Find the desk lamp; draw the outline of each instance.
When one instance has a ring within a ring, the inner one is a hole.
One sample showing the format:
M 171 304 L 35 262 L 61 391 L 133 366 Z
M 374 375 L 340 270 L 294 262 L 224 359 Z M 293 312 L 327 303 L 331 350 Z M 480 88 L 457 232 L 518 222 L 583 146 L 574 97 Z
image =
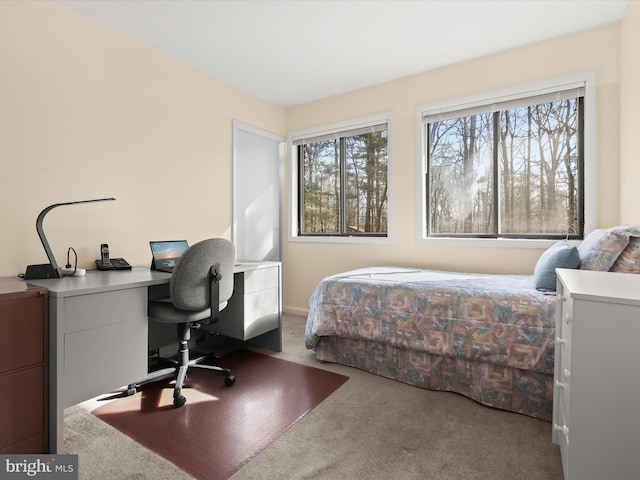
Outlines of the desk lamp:
M 36 222 L 36 229 L 42 244 L 49 260 L 49 264 L 28 265 L 23 279 L 39 279 L 62 278 L 62 271 L 57 264 L 48 242 L 42 226 L 45 215 L 54 208 L 61 206 L 116 200 L 112 197 L 110 198 L 94 199 L 54 204 L 47 207 L 38 215 Z

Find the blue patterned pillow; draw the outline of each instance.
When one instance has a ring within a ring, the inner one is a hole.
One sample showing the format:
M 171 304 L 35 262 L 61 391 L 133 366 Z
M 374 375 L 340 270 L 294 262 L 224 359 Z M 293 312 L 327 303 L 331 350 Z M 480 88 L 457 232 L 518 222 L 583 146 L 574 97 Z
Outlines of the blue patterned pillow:
M 556 268 L 567 268 L 576 269 L 580 264 L 580 256 L 577 248 L 566 241 L 559 241 L 547 249 L 540 257 L 534 269 L 534 280 L 536 289 L 542 291 L 556 291 L 556 287 L 557 277 L 555 272 Z

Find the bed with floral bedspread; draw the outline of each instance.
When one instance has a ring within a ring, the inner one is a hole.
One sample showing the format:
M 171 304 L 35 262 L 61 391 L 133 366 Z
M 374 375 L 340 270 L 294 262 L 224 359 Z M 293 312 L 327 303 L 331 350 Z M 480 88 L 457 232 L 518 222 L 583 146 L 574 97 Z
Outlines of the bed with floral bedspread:
M 335 275 L 322 280 L 312 295 L 305 336 L 306 346 L 315 350 L 318 359 L 348 365 L 424 388 L 457 392 L 487 405 L 549 420 L 551 416 L 553 396 L 553 362 L 555 331 L 555 296 L 535 290 L 532 276 L 474 274 L 388 267 L 371 267 Z
M 318 359 L 350 366 L 427 389 L 456 392 L 489 406 L 550 421 L 552 416 L 556 297 L 554 291 L 540 291 L 537 274 L 543 255 L 533 275 L 478 274 L 395 267 L 367 267 L 327 277 L 318 284 L 311 296 L 305 334 L 306 347 L 314 350 Z M 638 272 L 640 252 L 640 230 L 629 227 L 617 227 L 609 230 L 596 230 L 577 248 L 579 255 L 574 268 Z M 550 271 L 555 275 L 555 268 L 549 264 Z

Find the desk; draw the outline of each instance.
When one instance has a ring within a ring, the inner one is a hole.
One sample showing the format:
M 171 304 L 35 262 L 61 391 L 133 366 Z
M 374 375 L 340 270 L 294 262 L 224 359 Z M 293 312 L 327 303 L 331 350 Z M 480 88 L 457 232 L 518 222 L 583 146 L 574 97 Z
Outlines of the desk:
M 129 271 L 89 271 L 85 276 L 43 280 L 29 280 L 29 283 L 46 287 L 49 291 L 49 421 L 50 452 L 55 453 L 61 451 L 63 446 L 63 412 L 65 408 L 121 387 L 146 376 L 148 372 L 148 319 L 147 315 L 149 290 L 168 285 L 171 275 L 141 267 L 136 267 Z M 276 310 L 275 324 L 271 316 L 272 331 L 266 332 L 266 348 L 281 350 L 281 264 L 277 262 L 247 262 L 235 267 L 234 280 L 242 280 L 256 270 L 269 269 L 278 277 L 278 303 L 271 308 Z M 244 323 L 245 318 L 237 318 L 237 314 L 230 321 Z

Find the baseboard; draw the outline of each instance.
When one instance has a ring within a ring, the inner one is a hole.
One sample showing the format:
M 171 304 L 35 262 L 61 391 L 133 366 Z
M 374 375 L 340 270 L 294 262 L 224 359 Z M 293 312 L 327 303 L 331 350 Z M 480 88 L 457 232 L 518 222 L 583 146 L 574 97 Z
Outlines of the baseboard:
M 287 314 L 300 316 L 307 317 L 309 313 L 309 309 L 305 309 L 293 307 L 287 307 L 285 306 L 283 313 Z

